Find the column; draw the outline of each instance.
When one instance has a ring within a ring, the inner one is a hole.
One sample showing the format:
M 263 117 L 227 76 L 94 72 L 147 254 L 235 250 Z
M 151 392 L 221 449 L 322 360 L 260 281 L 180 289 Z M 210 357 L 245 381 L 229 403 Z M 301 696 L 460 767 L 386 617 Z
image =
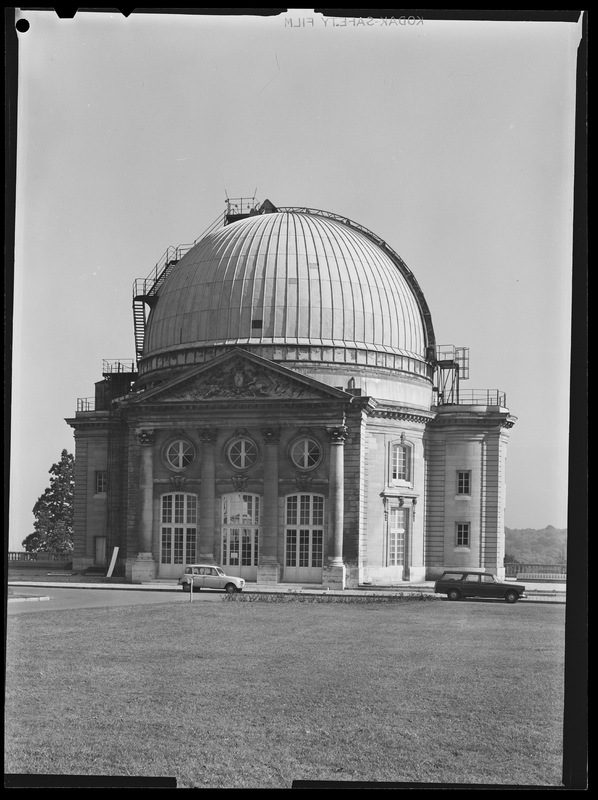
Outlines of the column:
M 203 563 L 214 563 L 215 521 L 215 448 L 218 431 L 214 428 L 206 428 L 199 431 L 199 435 L 202 446 L 201 455 L 201 481 L 199 511 L 199 533 L 198 560 Z
M 343 560 L 344 491 L 344 446 L 348 431 L 345 425 L 328 428 L 330 444 L 329 489 L 329 524 L 328 547 L 328 565 L 323 569 L 324 580 L 331 586 L 338 588 L 345 588 L 346 570 Z
M 138 583 L 154 579 L 157 575 L 158 566 L 154 559 L 152 550 L 153 546 L 153 447 L 155 439 L 155 431 L 148 429 L 139 429 L 137 433 L 140 450 L 139 489 L 139 508 L 138 551 L 136 559 L 132 566 L 132 582 Z
M 278 559 L 279 511 L 279 475 L 278 452 L 280 433 L 279 428 L 267 428 L 262 431 L 264 454 L 264 480 L 263 503 L 260 537 L 260 552 L 257 579 L 258 583 L 277 583 L 280 579 L 280 565 Z

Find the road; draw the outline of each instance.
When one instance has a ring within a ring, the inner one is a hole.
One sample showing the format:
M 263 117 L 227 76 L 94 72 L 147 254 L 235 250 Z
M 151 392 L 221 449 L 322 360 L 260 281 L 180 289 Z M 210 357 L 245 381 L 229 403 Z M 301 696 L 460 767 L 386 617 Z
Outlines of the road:
M 189 595 L 179 591 L 156 591 L 106 590 L 75 588 L 54 588 L 46 586 L 44 587 L 28 587 L 22 590 L 14 589 L 10 597 L 14 598 L 20 594 L 30 597 L 49 598 L 45 599 L 13 600 L 7 604 L 8 616 L 31 613 L 41 613 L 49 611 L 87 608 L 110 607 L 172 603 L 191 603 Z M 223 593 L 202 591 L 194 593 L 192 602 L 222 602 Z

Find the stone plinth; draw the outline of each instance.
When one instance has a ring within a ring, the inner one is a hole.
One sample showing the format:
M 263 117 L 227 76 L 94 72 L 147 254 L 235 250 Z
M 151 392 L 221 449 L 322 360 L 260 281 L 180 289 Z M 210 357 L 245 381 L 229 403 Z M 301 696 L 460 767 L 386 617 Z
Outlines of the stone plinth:
M 281 572 L 280 566 L 275 563 L 259 564 L 257 571 L 257 583 L 262 584 L 275 584 L 280 582 Z
M 323 567 L 322 584 L 331 589 L 340 589 L 344 590 L 346 587 L 346 568 L 344 564 L 340 565 L 331 565 Z
M 152 553 L 145 552 L 140 552 L 132 565 L 131 576 L 132 583 L 140 583 L 154 580 L 157 576 L 158 570 L 158 566 L 153 557 Z

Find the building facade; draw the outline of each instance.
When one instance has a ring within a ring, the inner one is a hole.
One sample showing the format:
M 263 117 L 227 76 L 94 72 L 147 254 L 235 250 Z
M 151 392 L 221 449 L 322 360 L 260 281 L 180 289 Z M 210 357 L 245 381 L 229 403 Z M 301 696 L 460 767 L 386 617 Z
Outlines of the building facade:
M 93 399 L 79 401 L 76 415 L 68 420 L 75 436 L 75 568 L 104 568 L 118 547 L 117 573 L 132 582 L 179 577 L 186 562 L 218 563 L 229 573 L 262 583 L 309 583 L 340 587 L 432 579 L 447 567 L 469 566 L 504 574 L 505 459 L 509 428 L 515 423 L 501 391 L 463 393 L 460 382 L 467 377 L 467 349 L 437 346 L 428 305 L 414 275 L 396 253 L 374 233 L 343 217 L 309 208 L 276 208 L 269 200 L 258 206 L 239 201 L 216 227 L 191 246 L 168 249 L 149 278 L 134 282 L 133 303 L 136 355 L 134 363 L 106 362 Z

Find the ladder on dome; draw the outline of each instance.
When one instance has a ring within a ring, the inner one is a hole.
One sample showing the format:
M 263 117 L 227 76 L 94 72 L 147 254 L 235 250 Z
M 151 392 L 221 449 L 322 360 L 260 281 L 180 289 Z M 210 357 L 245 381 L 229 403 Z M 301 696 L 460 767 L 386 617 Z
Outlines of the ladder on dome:
M 133 282 L 133 298 L 132 302 L 134 329 L 135 352 L 137 363 L 142 358 L 147 324 L 147 310 L 153 308 L 159 296 L 160 291 L 166 279 L 183 256 L 206 236 L 226 224 L 226 213 L 224 217 L 220 214 L 214 222 L 192 243 L 180 245 L 176 247 L 169 246 L 150 273 L 147 278 L 137 279 Z

